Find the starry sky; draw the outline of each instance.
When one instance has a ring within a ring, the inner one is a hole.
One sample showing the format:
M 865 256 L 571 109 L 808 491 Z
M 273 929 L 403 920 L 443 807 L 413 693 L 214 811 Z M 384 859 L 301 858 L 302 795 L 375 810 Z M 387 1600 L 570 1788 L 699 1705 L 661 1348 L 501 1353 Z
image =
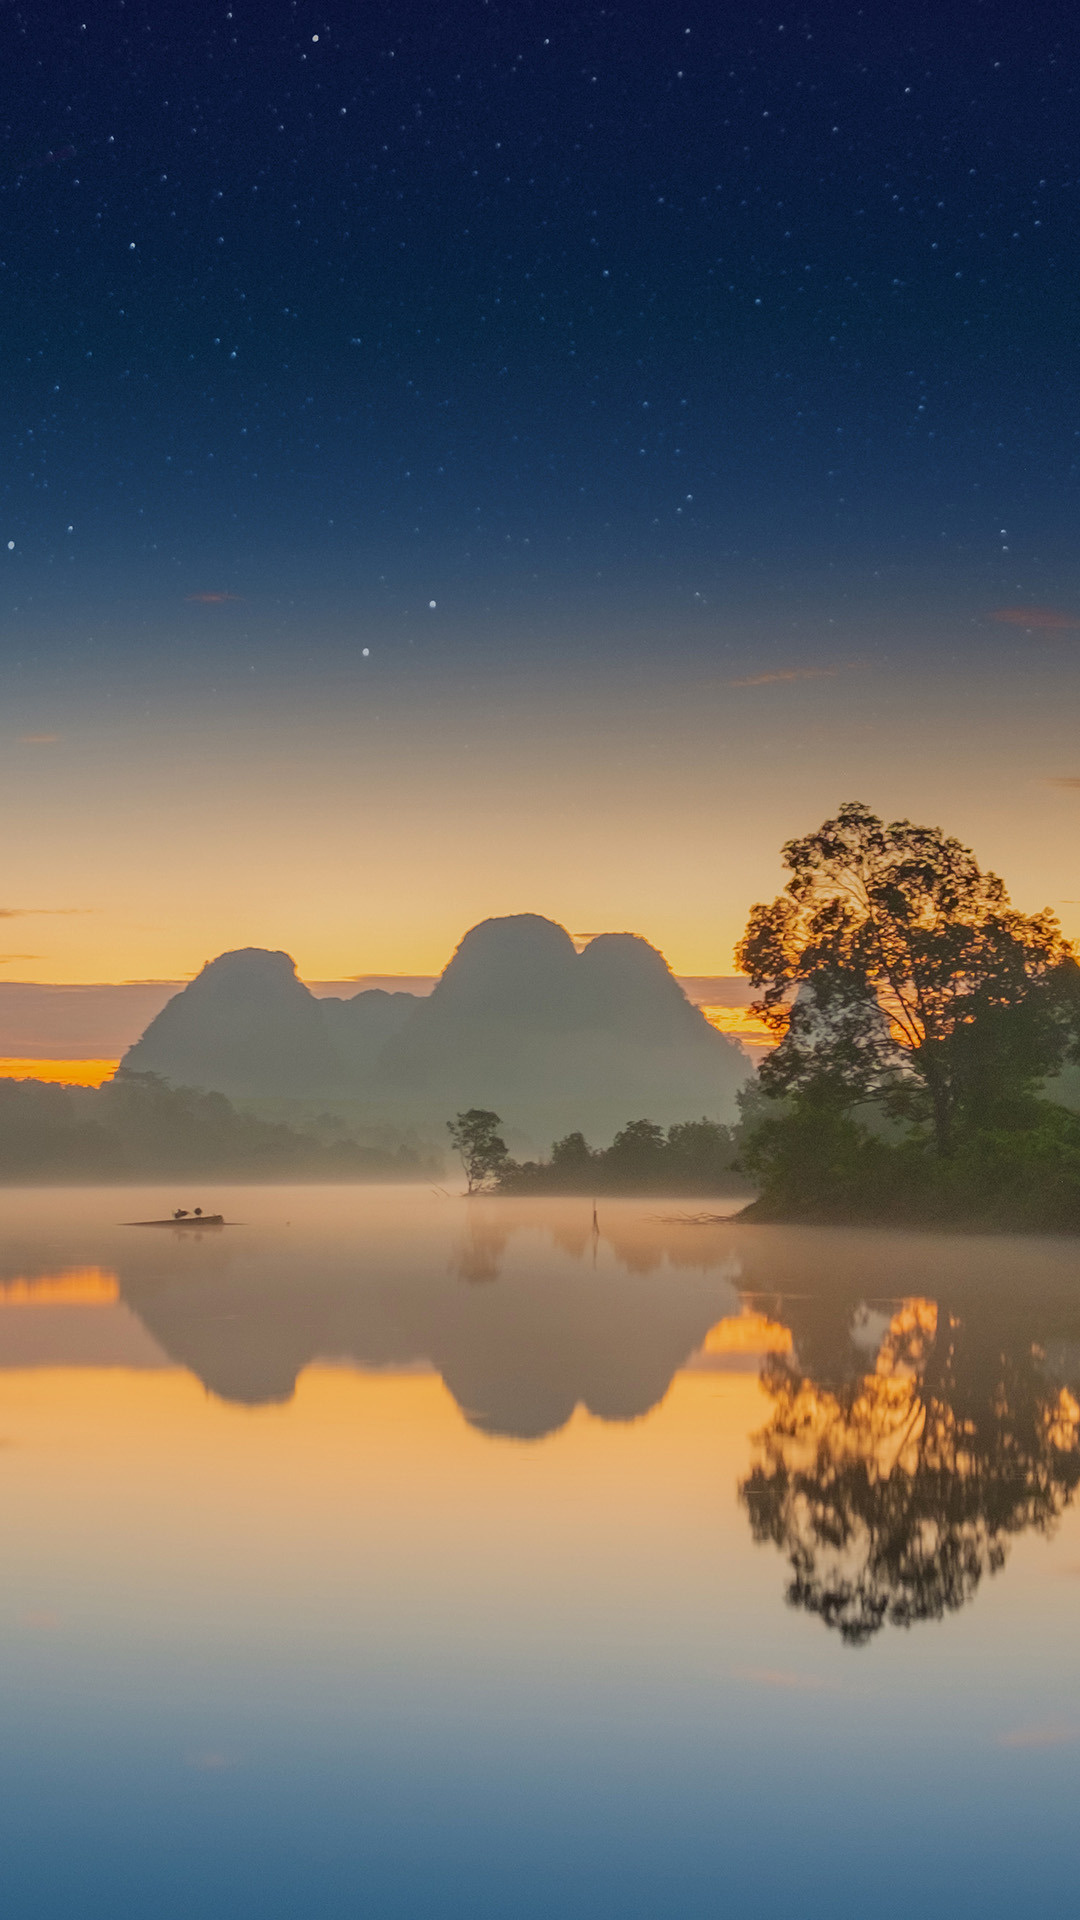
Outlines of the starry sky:
M 228 945 L 285 945 L 309 976 L 438 969 L 466 925 L 490 912 L 545 911 L 577 933 L 627 926 L 655 940 L 681 972 L 726 972 L 749 905 L 779 884 L 778 845 L 850 798 L 958 831 L 1028 907 L 1052 903 L 1080 934 L 1071 852 L 1080 797 L 1080 641 L 1077 76 L 1070 5 L 733 6 L 492 0 L 350 5 L 61 0 L 1 16 L 0 789 L 9 830 L 0 932 L 2 978 L 180 977 Z

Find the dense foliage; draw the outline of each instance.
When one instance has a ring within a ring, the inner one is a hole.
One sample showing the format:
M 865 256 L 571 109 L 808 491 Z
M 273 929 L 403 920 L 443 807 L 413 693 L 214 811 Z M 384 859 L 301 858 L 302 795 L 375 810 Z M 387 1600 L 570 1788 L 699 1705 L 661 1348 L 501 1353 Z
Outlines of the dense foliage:
M 704 1119 L 674 1124 L 667 1130 L 646 1119 L 628 1122 L 607 1149 L 591 1149 L 581 1132 L 574 1132 L 553 1144 L 550 1161 L 507 1164 L 499 1180 L 500 1191 L 514 1193 L 643 1193 L 720 1194 L 742 1191 L 738 1176 L 734 1171 L 735 1142 L 727 1126 Z
M 156 1075 L 123 1073 L 99 1089 L 85 1089 L 25 1080 L 0 1079 L 0 1181 L 118 1181 L 186 1175 L 233 1180 L 348 1180 L 415 1176 L 428 1170 L 416 1154 L 381 1152 L 346 1139 L 330 1143 L 239 1111 L 221 1094 L 171 1086 Z
M 1080 1231 L 1080 1114 L 1034 1098 L 1005 1122 L 965 1128 L 948 1156 L 935 1152 L 932 1140 L 915 1128 L 896 1139 L 882 1133 L 872 1109 L 864 1113 L 805 1095 L 778 1107 L 773 1117 L 758 1118 L 741 1150 L 741 1163 L 762 1189 L 749 1211 L 752 1218 L 832 1223 L 858 1222 L 1040 1231 Z
M 938 830 L 902 821 L 887 826 L 859 803 L 849 803 L 812 835 L 787 843 L 782 853 L 791 877 L 777 900 L 753 908 L 736 960 L 763 994 L 756 1008 L 780 1040 L 760 1074 L 767 1092 L 829 1095 L 835 1104 L 876 1099 L 887 1112 L 930 1127 L 935 1151 L 948 1156 L 965 1133 L 994 1124 L 1064 1062 L 1074 1044 L 1080 1001 L 1080 969 L 1051 912 L 1025 916 L 1012 907 L 1001 880 L 981 870 L 970 851 Z
M 970 851 L 941 832 L 902 821 L 888 826 L 853 802 L 817 831 L 783 849 L 791 880 L 778 900 L 754 908 L 737 959 L 763 993 L 756 1007 L 780 1041 L 761 1069 L 757 1090 L 744 1104 L 739 1159 L 763 1189 L 750 1212 L 758 1218 L 944 1224 L 1053 1230 L 1080 1229 L 1080 1116 L 1045 1098 L 1045 1083 L 1078 1057 L 1080 969 L 1052 914 L 1023 915 L 1012 907 L 1000 879 L 981 870 Z

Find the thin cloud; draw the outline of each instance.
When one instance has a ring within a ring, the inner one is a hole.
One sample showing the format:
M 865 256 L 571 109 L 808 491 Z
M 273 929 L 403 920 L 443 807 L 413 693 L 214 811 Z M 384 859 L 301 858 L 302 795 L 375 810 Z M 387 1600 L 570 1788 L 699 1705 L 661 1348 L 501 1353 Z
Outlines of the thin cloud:
M 782 683 L 836 676 L 838 669 L 834 668 L 823 669 L 801 669 L 773 671 L 728 681 L 729 686 L 745 688 L 777 683 Z
M 187 594 L 184 598 L 189 602 L 207 605 L 215 605 L 240 601 L 242 597 L 229 592 L 219 591 L 204 591 Z
M 0 907 L 0 919 L 9 919 L 25 917 L 66 917 L 86 915 L 97 910 L 84 908 L 44 909 L 34 909 L 10 907 Z
M 1080 790 L 1080 776 L 1054 776 L 1045 780 L 1048 786 L 1066 790 Z
M 771 1687 L 790 1690 L 818 1690 L 826 1684 L 821 1678 L 781 1669 L 752 1667 L 735 1670 L 737 1677 Z
M 1000 1736 L 998 1742 L 1000 1746 L 1013 1749 L 1038 1749 L 1070 1744 L 1080 1740 L 1080 1727 L 1057 1722 L 1050 1722 L 1020 1728 Z
M 7 964 L 19 961 L 42 961 L 45 956 L 33 953 L 0 953 L 0 964 Z
M 29 745 L 50 745 L 58 743 L 60 736 L 54 733 L 36 733 L 18 736 L 18 743 Z
M 990 618 L 999 623 L 1013 625 L 1026 629 L 1053 632 L 1080 629 L 1080 617 L 1058 609 L 1043 607 L 1021 607 L 1002 607 L 992 611 Z

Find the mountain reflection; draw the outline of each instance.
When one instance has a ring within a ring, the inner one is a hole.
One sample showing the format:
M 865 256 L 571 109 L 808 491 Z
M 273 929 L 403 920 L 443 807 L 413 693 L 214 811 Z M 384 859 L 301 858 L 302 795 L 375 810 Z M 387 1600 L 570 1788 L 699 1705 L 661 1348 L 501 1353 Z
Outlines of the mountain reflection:
M 154 1248 L 119 1268 L 120 1295 L 169 1357 L 192 1371 L 211 1392 L 228 1401 L 252 1406 L 289 1400 L 302 1370 L 315 1361 L 343 1362 L 370 1370 L 433 1366 L 471 1425 L 489 1434 L 534 1440 L 561 1428 L 579 1405 L 603 1420 L 631 1421 L 653 1410 L 716 1321 L 740 1310 L 731 1258 L 699 1264 L 673 1287 L 658 1273 L 666 1255 L 635 1242 L 636 1265 L 609 1241 L 596 1269 L 582 1257 L 591 1245 L 588 1223 L 522 1217 L 474 1208 L 456 1236 L 433 1257 L 402 1258 L 402 1248 L 365 1254 L 335 1249 L 296 1272 L 276 1262 L 262 1271 L 234 1261 L 231 1246 L 221 1240 Z M 511 1239 L 520 1243 L 511 1271 L 503 1267 Z
M 77 1196 L 25 1242 L 11 1235 L 0 1253 L 0 1364 L 181 1364 L 219 1398 L 248 1408 L 289 1401 L 305 1367 L 338 1363 L 367 1370 L 434 1369 L 473 1429 L 529 1442 L 558 1432 L 580 1407 L 604 1422 L 637 1421 L 659 1406 L 683 1367 L 758 1374 L 769 1409 L 737 1491 L 755 1540 L 785 1556 L 788 1603 L 816 1616 L 851 1645 L 863 1645 L 884 1628 L 940 1619 L 966 1605 L 1021 1531 L 1049 1535 L 1080 1483 L 1080 1299 L 1076 1242 L 1063 1238 L 985 1237 L 756 1226 L 645 1209 L 639 1202 L 602 1203 L 597 1233 L 588 1202 L 489 1200 L 465 1206 L 404 1194 L 289 1199 L 297 1223 L 261 1218 L 234 1232 L 145 1234 L 108 1225 L 88 1237 Z M 116 1316 L 116 1349 L 107 1355 L 101 1309 Z M 704 1447 L 716 1398 L 701 1398 Z M 50 1306 L 49 1316 L 20 1312 L 33 1303 Z
M 1025 1530 L 1051 1532 L 1080 1480 L 1080 1407 L 1076 1395 L 1079 1349 L 1071 1342 L 1043 1345 L 1038 1320 L 1054 1322 L 1053 1304 L 1028 1302 L 1019 1311 L 987 1289 L 988 1299 L 948 1306 L 920 1297 L 898 1303 L 889 1317 L 870 1372 L 859 1366 L 846 1377 L 817 1377 L 798 1357 L 811 1350 L 856 1353 L 873 1329 L 873 1309 L 822 1300 L 796 1310 L 796 1345 L 791 1355 L 770 1355 L 761 1379 L 774 1404 L 771 1419 L 756 1440 L 756 1461 L 740 1489 L 756 1540 L 775 1543 L 790 1560 L 789 1604 L 816 1614 L 851 1645 L 863 1645 L 886 1624 L 906 1627 L 957 1610 L 973 1597 L 983 1577 L 1004 1565 L 1009 1537 Z

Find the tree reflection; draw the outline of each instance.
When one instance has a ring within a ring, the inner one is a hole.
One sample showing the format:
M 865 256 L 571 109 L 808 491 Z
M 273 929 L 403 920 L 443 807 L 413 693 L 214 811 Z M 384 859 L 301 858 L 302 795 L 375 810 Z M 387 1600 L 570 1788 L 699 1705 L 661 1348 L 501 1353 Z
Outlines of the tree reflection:
M 505 1225 L 488 1214 L 479 1214 L 474 1207 L 469 1207 L 464 1229 L 451 1256 L 450 1269 L 461 1279 L 473 1284 L 494 1282 L 499 1278 L 506 1249 L 510 1235 Z
M 885 1623 L 901 1626 L 942 1617 L 971 1600 L 982 1578 L 1003 1566 L 1009 1536 L 1027 1529 L 1051 1532 L 1080 1479 L 1080 1405 L 1070 1390 L 1049 1380 L 1043 1350 L 1030 1339 L 1003 1341 L 1000 1334 L 915 1299 L 893 1314 L 872 1371 L 826 1386 L 807 1376 L 792 1357 L 771 1356 L 761 1378 L 774 1403 L 772 1417 L 755 1442 L 758 1458 L 740 1489 L 756 1541 L 778 1545 L 791 1562 L 788 1602 L 816 1614 L 853 1646 L 866 1643 Z

